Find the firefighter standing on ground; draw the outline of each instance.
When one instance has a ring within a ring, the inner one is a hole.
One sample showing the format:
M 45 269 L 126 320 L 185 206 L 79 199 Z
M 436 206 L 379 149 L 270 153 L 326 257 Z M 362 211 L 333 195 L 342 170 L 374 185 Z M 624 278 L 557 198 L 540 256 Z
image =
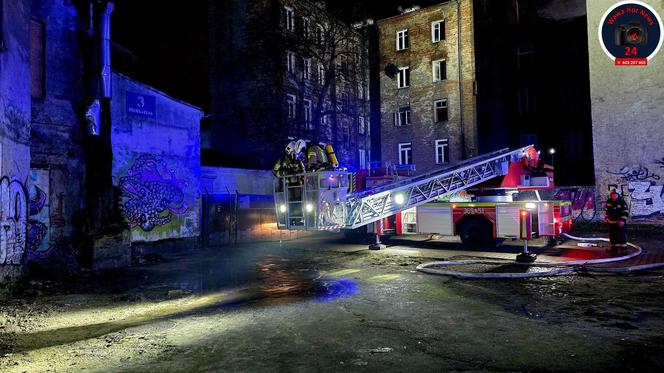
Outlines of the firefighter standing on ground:
M 626 203 L 616 190 L 612 190 L 606 203 L 606 210 L 605 221 L 608 225 L 609 229 L 609 235 L 612 252 L 626 251 L 627 247 L 626 234 L 626 224 L 628 216 L 628 208 Z

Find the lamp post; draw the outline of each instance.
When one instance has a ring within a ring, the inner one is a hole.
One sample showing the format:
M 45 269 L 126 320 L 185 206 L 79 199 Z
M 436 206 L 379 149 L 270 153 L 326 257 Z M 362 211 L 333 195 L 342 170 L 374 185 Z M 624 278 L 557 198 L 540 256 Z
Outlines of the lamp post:
M 554 161 L 554 156 L 556 151 L 553 147 L 549 149 L 549 153 L 551 156 L 551 166 L 555 168 Z

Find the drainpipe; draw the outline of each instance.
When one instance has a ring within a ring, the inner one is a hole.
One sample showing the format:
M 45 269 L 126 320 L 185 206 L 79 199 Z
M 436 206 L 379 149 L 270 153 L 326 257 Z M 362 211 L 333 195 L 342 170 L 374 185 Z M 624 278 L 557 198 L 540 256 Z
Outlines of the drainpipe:
M 100 39 L 101 44 L 100 49 L 101 75 L 101 97 L 111 99 L 111 51 L 110 47 L 111 43 L 110 39 L 111 31 L 111 17 L 114 7 L 113 3 L 110 2 L 105 5 L 104 11 L 100 15 Z
M 116 201 L 118 200 L 113 187 L 112 176 L 111 113 L 111 80 L 112 76 L 111 63 L 111 17 L 114 7 L 113 2 L 94 2 L 93 7 L 94 13 L 92 19 L 97 20 L 97 24 L 92 26 L 91 30 L 96 30 L 96 34 L 92 38 L 98 51 L 92 52 L 98 57 L 90 59 L 94 70 L 91 76 L 92 83 L 90 89 L 92 100 L 86 112 L 86 118 L 88 122 L 88 136 L 85 143 L 86 157 L 85 161 L 86 173 L 85 181 L 86 197 L 86 218 L 82 229 L 85 239 L 82 246 L 82 258 L 80 263 L 81 267 L 91 267 L 94 256 L 94 249 L 96 237 L 116 234 L 115 230 L 120 226 Z
M 462 159 L 466 159 L 467 155 L 465 141 L 464 107 L 463 102 L 463 94 L 462 71 L 462 61 L 461 32 L 461 10 L 460 1 L 462 0 L 457 0 L 457 48 L 459 93 L 460 121 L 461 138 L 460 138 L 462 154 Z

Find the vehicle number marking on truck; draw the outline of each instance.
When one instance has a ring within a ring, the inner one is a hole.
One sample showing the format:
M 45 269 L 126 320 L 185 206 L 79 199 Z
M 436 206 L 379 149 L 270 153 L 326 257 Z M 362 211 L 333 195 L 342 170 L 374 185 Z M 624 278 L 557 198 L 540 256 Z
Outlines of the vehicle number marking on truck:
M 484 208 L 463 208 L 463 213 L 466 214 L 476 214 L 481 215 L 485 213 Z

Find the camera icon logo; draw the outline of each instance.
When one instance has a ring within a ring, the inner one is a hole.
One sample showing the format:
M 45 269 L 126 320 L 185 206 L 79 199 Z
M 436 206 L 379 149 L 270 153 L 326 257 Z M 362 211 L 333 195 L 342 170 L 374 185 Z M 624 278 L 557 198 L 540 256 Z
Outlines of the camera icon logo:
M 616 27 L 615 32 L 615 44 L 618 46 L 637 45 L 641 45 L 647 43 L 647 29 L 639 22 L 633 22 L 628 24 L 623 24 Z

